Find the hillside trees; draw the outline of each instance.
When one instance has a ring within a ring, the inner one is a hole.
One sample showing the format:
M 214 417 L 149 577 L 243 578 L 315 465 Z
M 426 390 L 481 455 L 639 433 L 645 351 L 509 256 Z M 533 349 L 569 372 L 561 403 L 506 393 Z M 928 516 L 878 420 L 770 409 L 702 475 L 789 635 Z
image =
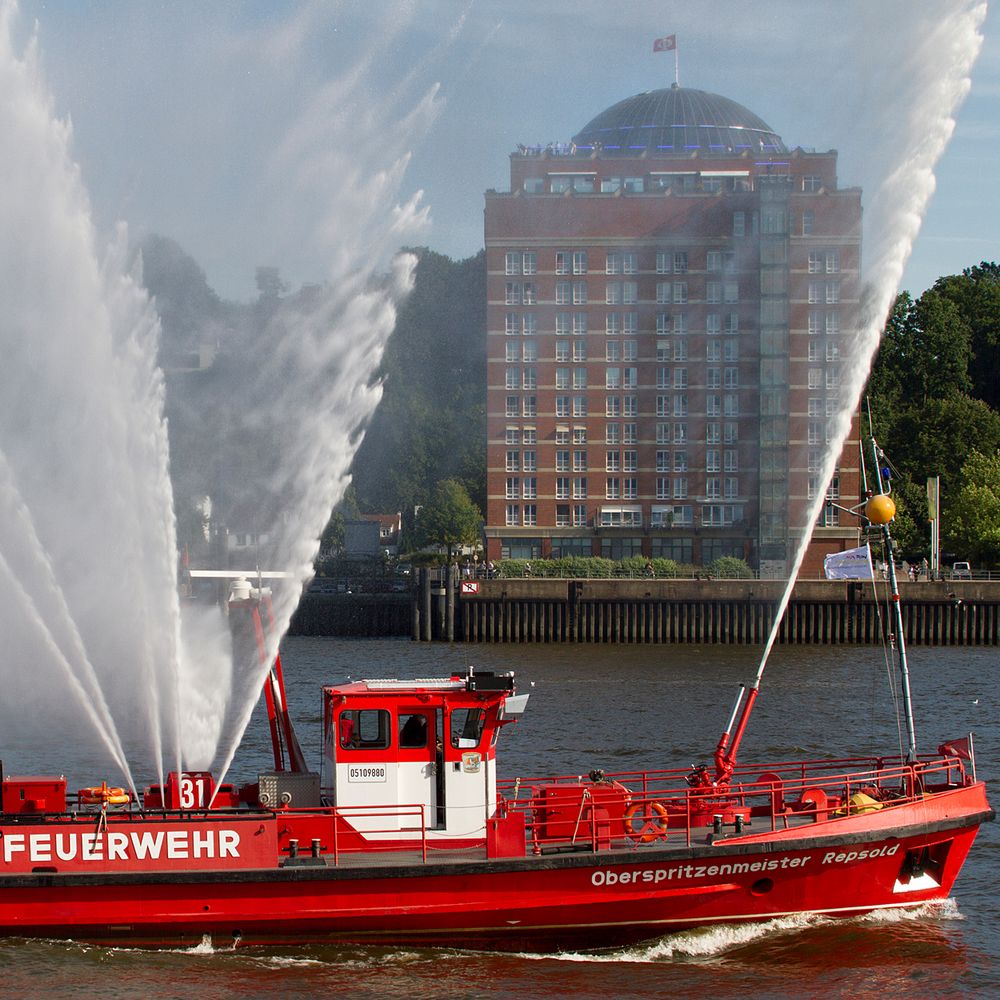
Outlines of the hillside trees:
M 928 529 L 926 506 L 920 499 L 927 477 L 941 476 L 942 536 L 944 547 L 961 553 L 971 547 L 975 521 L 969 512 L 971 484 L 983 475 L 982 467 L 971 460 L 975 450 L 982 456 L 995 455 L 1000 447 L 1000 416 L 995 408 L 999 394 L 996 373 L 1000 358 L 1000 271 L 995 264 L 984 264 L 941 279 L 915 301 L 905 292 L 898 297 L 888 319 L 869 384 L 877 437 L 897 469 L 896 487 L 914 530 L 903 530 L 905 548 L 926 548 Z M 988 546 L 981 550 L 985 559 Z
M 384 396 L 355 458 L 352 472 L 360 506 L 367 511 L 402 511 L 406 528 L 412 528 L 413 507 L 427 502 L 436 483 L 444 478 L 459 481 L 478 508 L 485 508 L 485 388 L 486 384 L 485 287 L 485 253 L 457 262 L 426 249 L 419 249 L 414 290 L 400 308 L 396 328 L 387 345 L 380 372 L 384 385 Z

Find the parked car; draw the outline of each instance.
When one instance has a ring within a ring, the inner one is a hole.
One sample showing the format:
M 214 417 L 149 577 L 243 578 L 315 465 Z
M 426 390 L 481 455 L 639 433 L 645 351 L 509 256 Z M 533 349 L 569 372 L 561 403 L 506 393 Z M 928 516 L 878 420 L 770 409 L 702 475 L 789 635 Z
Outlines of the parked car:
M 952 579 L 957 580 L 971 580 L 972 578 L 970 563 L 966 561 L 953 562 L 952 571 Z

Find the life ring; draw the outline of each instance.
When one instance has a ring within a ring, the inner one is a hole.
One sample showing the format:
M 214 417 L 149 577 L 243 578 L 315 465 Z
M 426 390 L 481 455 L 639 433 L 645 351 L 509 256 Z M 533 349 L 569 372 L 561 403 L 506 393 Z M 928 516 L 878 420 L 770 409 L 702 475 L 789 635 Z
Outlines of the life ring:
M 667 808 L 661 803 L 657 801 L 646 803 L 638 803 L 630 807 L 624 814 L 624 823 L 627 836 L 634 841 L 642 843 L 648 843 L 667 836 L 669 824 L 669 816 Z
M 78 801 L 82 804 L 115 805 L 122 805 L 131 802 L 131 794 L 126 790 L 120 787 L 109 787 L 105 782 L 101 785 L 83 788 L 78 790 Z

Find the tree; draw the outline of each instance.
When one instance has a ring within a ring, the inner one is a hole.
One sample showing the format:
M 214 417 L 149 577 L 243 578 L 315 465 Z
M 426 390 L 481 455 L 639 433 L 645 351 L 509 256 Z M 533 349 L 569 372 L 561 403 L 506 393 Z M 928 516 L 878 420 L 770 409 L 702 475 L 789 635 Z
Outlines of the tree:
M 973 451 L 963 466 L 961 472 L 961 485 L 957 493 L 946 505 L 943 515 L 944 533 L 954 551 L 980 563 L 995 565 L 1000 561 L 1000 453 L 995 451 L 989 454 Z
M 422 507 L 416 519 L 416 535 L 419 545 L 444 545 L 447 550 L 448 561 L 451 562 L 456 547 L 477 544 L 480 537 L 482 518 L 479 508 L 472 502 L 466 489 L 461 483 L 453 479 L 445 479 L 436 484 L 430 498 Z
M 1000 386 L 995 375 L 1000 367 L 1000 268 L 996 263 L 983 261 L 978 265 L 964 270 L 961 275 L 953 275 L 940 278 L 935 282 L 932 291 L 953 304 L 970 334 L 972 394 L 996 408 L 1000 406 Z

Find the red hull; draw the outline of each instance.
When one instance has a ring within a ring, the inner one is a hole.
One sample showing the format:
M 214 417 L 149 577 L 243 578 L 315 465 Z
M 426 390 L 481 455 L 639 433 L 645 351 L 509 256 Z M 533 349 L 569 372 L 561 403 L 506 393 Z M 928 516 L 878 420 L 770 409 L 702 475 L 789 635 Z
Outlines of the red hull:
M 35 870 L 0 876 L 0 934 L 154 945 L 192 945 L 210 935 L 215 944 L 342 942 L 427 944 L 537 950 L 615 946 L 709 923 L 758 920 L 806 912 L 846 916 L 884 908 L 907 907 L 947 897 L 982 822 L 992 817 L 981 782 L 882 812 L 831 819 L 804 827 L 734 836 L 699 845 L 672 847 L 653 842 L 632 848 L 507 858 L 420 859 L 419 854 L 370 854 L 335 866 L 326 858 L 286 861 L 279 867 L 236 867 L 226 861 L 196 869 L 186 861 L 155 871 L 80 868 L 70 871 Z M 53 824 L 5 824 L 3 835 L 51 835 Z M 270 842 L 270 825 L 282 814 L 244 815 L 245 830 L 258 823 L 262 840 Z M 233 822 L 223 814 L 186 822 L 192 832 L 210 822 L 218 828 Z

